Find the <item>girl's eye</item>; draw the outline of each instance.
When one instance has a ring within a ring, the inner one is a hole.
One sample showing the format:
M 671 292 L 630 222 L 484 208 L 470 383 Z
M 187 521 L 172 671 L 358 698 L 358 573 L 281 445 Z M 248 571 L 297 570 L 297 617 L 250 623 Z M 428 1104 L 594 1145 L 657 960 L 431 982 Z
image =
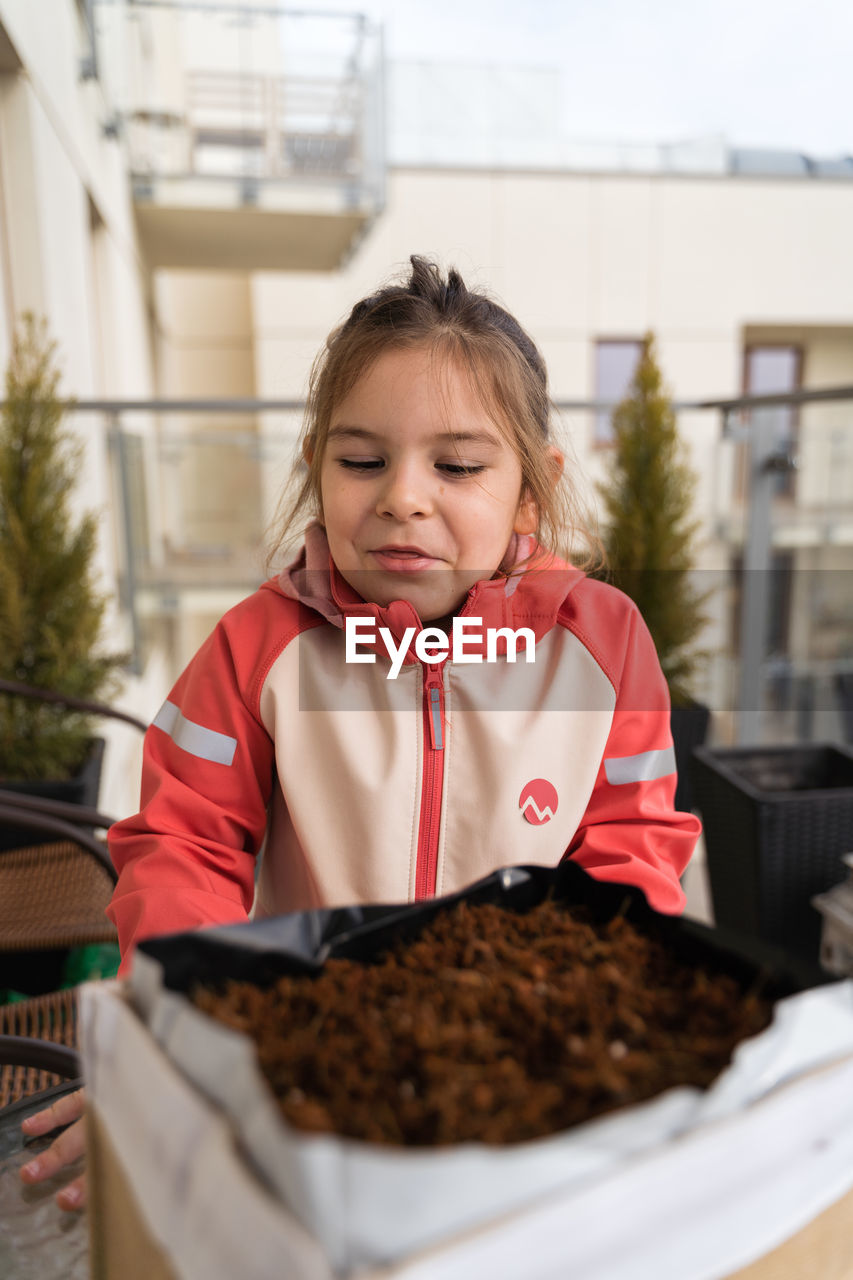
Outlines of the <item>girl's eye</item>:
M 436 464 L 440 470 L 451 476 L 467 476 L 479 474 L 485 470 L 485 464 L 445 463 Z
M 342 458 L 338 460 L 338 464 L 346 469 L 358 471 L 372 471 L 381 468 L 384 464 L 381 459 L 360 459 Z

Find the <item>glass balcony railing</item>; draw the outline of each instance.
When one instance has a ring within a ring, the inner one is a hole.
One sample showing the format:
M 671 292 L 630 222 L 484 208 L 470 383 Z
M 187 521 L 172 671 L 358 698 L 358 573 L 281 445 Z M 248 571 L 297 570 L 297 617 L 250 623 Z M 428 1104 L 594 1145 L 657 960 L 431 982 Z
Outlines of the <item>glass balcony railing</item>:
M 272 4 L 242 3 L 195 3 L 190 0 L 94 0 L 101 74 L 126 126 L 132 172 L 137 178 L 239 176 L 261 181 L 321 177 L 373 184 L 381 179 L 380 120 L 381 39 L 379 29 L 360 13 L 298 11 Z
M 254 269 L 323 268 L 337 264 L 352 240 L 384 206 L 385 156 L 382 30 L 361 13 L 288 9 L 274 4 L 176 0 L 94 0 L 98 69 L 124 139 L 143 246 L 152 266 L 247 266 Z M 242 211 L 289 218 L 298 241 L 290 259 L 275 256 L 283 237 L 281 225 L 263 232 L 256 218 L 222 224 L 222 214 Z M 319 239 L 326 218 L 324 254 Z M 296 226 L 299 220 L 313 220 L 310 228 Z M 235 235 L 245 242 L 234 249 Z
M 289 401 L 154 402 L 100 406 L 107 413 L 113 497 L 110 504 L 121 608 L 137 667 L 142 667 L 155 647 L 168 654 L 176 675 L 224 611 L 250 592 L 266 578 L 265 550 L 282 492 L 290 474 L 303 405 Z
M 729 613 L 731 638 L 738 660 L 728 677 L 736 682 L 731 703 L 739 709 L 732 735 L 741 742 L 853 738 L 853 393 L 849 387 L 721 403 L 725 426 L 719 442 L 715 519 L 718 538 L 731 549 L 732 599 Z
M 778 437 L 778 404 L 741 400 L 677 405 L 685 435 L 708 442 L 696 502 L 702 526 L 696 584 L 708 594 L 708 628 L 700 646 L 709 653 L 696 694 L 713 709 L 716 738 L 722 741 L 836 740 L 853 732 L 848 720 L 853 676 L 853 388 L 782 398 L 797 405 L 798 421 L 796 439 Z M 78 403 L 73 412 L 107 415 L 114 491 L 110 511 L 120 582 L 121 610 L 139 666 L 155 648 L 166 653 L 176 675 L 224 611 L 264 581 L 268 532 L 292 466 L 303 407 L 298 401 Z M 599 405 L 576 401 L 556 406 L 580 453 L 585 455 L 584 422 L 591 438 Z M 606 452 L 587 457 L 593 481 L 606 464 Z

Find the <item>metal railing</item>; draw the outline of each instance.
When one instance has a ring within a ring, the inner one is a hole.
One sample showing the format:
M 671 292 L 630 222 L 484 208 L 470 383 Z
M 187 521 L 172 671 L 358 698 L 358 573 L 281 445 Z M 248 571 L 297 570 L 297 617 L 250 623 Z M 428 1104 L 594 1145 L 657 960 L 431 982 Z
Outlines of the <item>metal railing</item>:
M 711 705 L 719 738 L 744 742 L 844 736 L 843 693 L 853 674 L 853 386 L 829 390 L 676 404 L 684 436 L 713 435 L 713 444 L 703 463 L 702 552 L 698 588 L 709 593 L 708 659 L 697 695 Z M 114 487 L 111 512 L 120 576 L 121 605 L 140 665 L 154 645 L 170 647 L 180 668 L 223 611 L 256 587 L 266 575 L 264 556 L 268 528 L 293 463 L 304 404 L 297 400 L 79 401 L 70 409 L 107 417 Z M 591 449 L 600 402 L 574 400 L 555 406 L 593 480 L 606 472 L 607 451 Z M 800 409 L 797 442 L 777 439 L 774 412 L 795 403 Z
M 820 726 L 833 725 L 847 675 L 853 667 L 853 386 L 739 398 L 707 404 L 723 414 L 723 438 L 732 441 L 740 452 L 729 501 L 729 520 L 741 522 L 741 543 L 737 638 L 739 648 L 736 740 L 745 743 L 760 741 L 773 721 L 772 708 L 776 702 L 776 735 L 782 731 L 786 714 L 793 715 L 793 737 L 812 737 Z M 798 409 L 795 435 L 791 438 L 791 408 Z
M 384 186 L 383 55 L 381 29 L 359 13 L 294 11 L 277 5 L 196 3 L 191 0 L 96 0 L 99 65 L 128 142 L 131 175 L 139 192 L 161 179 L 195 180 L 242 179 L 263 184 L 317 182 L 346 184 L 354 199 L 361 193 L 381 208 Z

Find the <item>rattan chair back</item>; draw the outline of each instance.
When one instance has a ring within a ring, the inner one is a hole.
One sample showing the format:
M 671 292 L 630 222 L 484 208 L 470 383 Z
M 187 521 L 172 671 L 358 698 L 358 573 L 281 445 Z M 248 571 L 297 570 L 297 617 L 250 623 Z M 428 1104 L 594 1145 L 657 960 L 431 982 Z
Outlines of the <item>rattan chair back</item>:
M 94 829 L 108 827 L 110 819 L 96 811 L 77 806 L 0 790 L 0 830 L 4 821 L 41 835 L 48 833 L 58 837 L 54 842 L 0 851 L 0 952 L 61 948 L 116 941 L 116 932 L 104 915 L 117 877 L 104 842 L 95 837 Z
M 81 1075 L 78 1055 L 77 990 L 71 989 L 35 997 L 0 1007 L 0 1109 L 22 1098 L 39 1093 L 65 1079 Z

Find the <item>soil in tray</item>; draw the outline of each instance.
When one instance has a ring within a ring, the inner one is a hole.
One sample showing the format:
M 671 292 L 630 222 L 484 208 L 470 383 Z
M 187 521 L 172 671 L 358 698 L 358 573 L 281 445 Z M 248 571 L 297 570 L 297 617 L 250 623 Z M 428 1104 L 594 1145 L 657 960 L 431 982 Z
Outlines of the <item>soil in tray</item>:
M 202 1010 L 256 1041 L 260 1065 L 287 1120 L 299 1129 L 332 1132 L 382 1144 L 435 1145 L 471 1140 L 500 1144 L 541 1137 L 679 1085 L 708 1086 L 728 1062 L 736 1043 L 769 1025 L 773 1004 L 757 991 L 745 991 L 733 977 L 683 963 L 659 940 L 643 933 L 621 916 L 596 925 L 586 909 L 546 901 L 522 915 L 497 905 L 461 902 L 443 912 L 410 943 L 401 941 L 369 963 L 330 958 L 316 976 L 285 976 L 268 989 L 233 981 L 222 991 L 197 989 L 193 999 Z

